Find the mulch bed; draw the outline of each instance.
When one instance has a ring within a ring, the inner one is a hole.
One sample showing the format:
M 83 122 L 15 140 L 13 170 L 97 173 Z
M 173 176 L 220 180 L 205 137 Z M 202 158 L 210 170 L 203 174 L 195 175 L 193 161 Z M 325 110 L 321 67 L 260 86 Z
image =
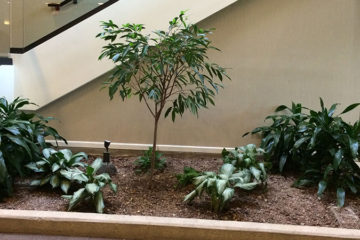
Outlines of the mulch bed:
M 149 190 L 147 175 L 136 175 L 133 170 L 133 163 L 136 158 L 135 154 L 113 156 L 112 160 L 117 169 L 118 173 L 112 177 L 114 182 L 118 185 L 118 193 L 114 194 L 109 189 L 105 189 L 105 212 L 109 214 L 143 215 L 152 216 L 213 219 L 271 223 L 317 226 L 339 227 L 339 224 L 329 209 L 335 205 L 335 192 L 327 192 L 322 199 L 318 199 L 315 188 L 296 189 L 291 186 L 296 177 L 292 176 L 270 175 L 268 181 L 267 189 L 259 189 L 249 193 L 238 190 L 229 205 L 228 209 L 219 215 L 214 213 L 210 210 L 210 202 L 205 194 L 201 199 L 197 198 L 189 205 L 183 203 L 183 198 L 194 188 L 190 186 L 180 189 L 176 188 L 177 180 L 175 175 L 182 172 L 184 166 L 190 166 L 202 171 L 216 171 L 222 164 L 221 158 L 213 155 L 196 155 L 192 154 L 172 155 L 167 156 L 167 168 L 162 172 L 154 175 L 154 188 Z M 0 209 L 46 210 L 59 211 L 66 211 L 67 201 L 61 198 L 61 193 L 58 189 L 54 191 L 49 188 L 41 188 L 33 189 L 17 183 L 14 195 L 0 203 Z M 359 217 L 360 211 L 360 199 L 355 196 L 347 195 L 346 203 Z M 87 205 L 77 207 L 76 211 L 92 212 L 93 208 Z M 94 159 L 95 155 L 89 158 Z

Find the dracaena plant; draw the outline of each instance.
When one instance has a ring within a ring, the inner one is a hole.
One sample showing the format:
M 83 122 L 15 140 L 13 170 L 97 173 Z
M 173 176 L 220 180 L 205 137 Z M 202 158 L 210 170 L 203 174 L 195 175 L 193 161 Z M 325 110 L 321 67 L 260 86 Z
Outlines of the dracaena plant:
M 138 173 L 145 173 L 149 171 L 151 167 L 151 160 L 153 149 L 151 146 L 147 151 L 144 152 L 144 155 L 137 158 L 134 163 L 135 165 L 135 172 Z M 162 158 L 162 154 L 157 151 L 156 150 L 155 157 L 156 160 L 155 165 L 155 169 L 159 170 L 161 171 L 165 169 L 166 165 L 166 160 L 163 156 Z
M 214 105 L 214 98 L 220 87 L 223 78 L 227 78 L 225 69 L 208 60 L 208 50 L 213 49 L 218 50 L 211 43 L 208 37 L 212 30 L 203 29 L 194 24 L 187 23 L 184 12 L 170 21 L 167 30 L 158 30 L 149 35 L 144 33 L 144 24 L 126 24 L 119 26 L 111 21 L 101 23 L 104 31 L 96 36 L 108 42 L 103 48 L 99 59 L 107 58 L 113 61 L 116 65 L 112 75 L 105 84 L 108 88 L 111 100 L 117 92 L 124 100 L 134 95 L 138 96 L 139 101 L 143 101 L 154 119 L 153 152 L 150 171 L 150 184 L 155 168 L 158 124 L 161 117 L 171 115 L 173 122 L 177 115 L 182 116 L 186 110 L 197 115 L 200 108 L 207 108 L 210 104 Z
M 80 203 L 84 201 L 90 201 L 94 204 L 95 208 L 98 213 L 103 213 L 104 206 L 103 194 L 102 190 L 105 186 L 109 185 L 113 192 L 117 192 L 117 185 L 113 183 L 109 174 L 105 173 L 100 174 L 96 176 L 96 173 L 103 163 L 102 158 L 97 158 L 91 165 L 86 167 L 86 172 L 83 172 L 77 168 L 62 171 L 62 175 L 66 177 L 69 181 L 76 181 L 83 186 L 71 195 L 63 195 L 64 198 L 69 200 L 69 205 L 68 210 L 70 211 Z
M 247 150 L 251 149 L 251 155 L 249 153 L 250 161 L 238 164 L 238 161 L 230 161 L 232 162 L 223 164 L 219 172 L 220 173 L 210 172 L 205 172 L 201 175 L 195 178 L 194 179 L 195 190 L 194 190 L 185 197 L 184 202 L 191 202 L 196 196 L 201 196 L 204 191 L 210 196 L 212 209 L 216 212 L 220 212 L 232 198 L 235 192 L 234 188 L 238 188 L 249 191 L 254 189 L 261 184 L 266 186 L 267 176 L 264 163 L 257 160 L 258 154 L 252 154 L 256 149 L 256 145 L 254 150 L 252 145 L 247 147 Z M 246 149 L 246 147 L 241 147 L 238 149 Z M 226 159 L 228 159 L 228 154 L 225 154 Z M 260 149 L 259 152 L 263 152 Z
M 264 120 L 272 120 L 270 125 L 263 126 L 256 128 L 251 132 L 252 134 L 261 133 L 262 138 L 260 147 L 264 149 L 266 159 L 272 161 L 273 167 L 281 172 L 283 172 L 284 167 L 286 166 L 295 170 L 299 168 L 299 159 L 301 158 L 298 153 L 300 151 L 290 151 L 302 134 L 306 129 L 305 123 L 308 121 L 308 116 L 303 112 L 303 108 L 301 104 L 292 103 L 292 107 L 289 107 L 282 105 L 276 108 L 275 112 L 278 113 L 285 110 L 289 113 L 283 114 L 278 114 L 267 116 Z M 244 136 L 248 134 L 247 132 Z
M 267 147 L 271 143 L 264 138 L 267 138 L 269 132 L 267 127 L 262 127 L 252 132 L 260 132 L 263 134 L 263 141 L 264 147 L 268 154 L 274 161 L 278 161 L 279 166 L 292 165 L 290 168 L 297 170 L 302 176 L 293 184 L 297 187 L 314 184 L 318 186 L 318 194 L 320 197 L 327 188 L 335 188 L 337 195 L 337 200 L 338 206 L 343 206 L 345 201 L 345 193 L 347 189 L 356 194 L 360 189 L 360 170 L 358 165 L 360 133 L 360 122 L 358 121 L 353 124 L 347 123 L 342 119 L 342 115 L 351 111 L 359 105 L 359 103 L 352 104 L 347 107 L 338 115 L 335 114 L 338 104 L 333 104 L 329 109 L 325 107 L 322 99 L 320 99 L 321 111 L 317 111 L 307 108 L 302 109 L 307 112 L 302 113 L 298 123 L 293 122 L 292 125 L 297 125 L 296 130 L 291 134 L 287 145 L 279 146 L 282 142 L 278 141 L 272 141 L 272 147 Z M 279 116 L 282 118 L 294 118 L 298 117 L 287 106 L 280 106 L 277 110 L 284 110 L 289 112 Z M 277 132 L 282 132 L 283 128 L 276 129 L 277 126 L 273 124 L 270 131 Z M 278 151 L 272 151 L 275 147 Z
M 57 151 L 51 148 L 47 148 L 43 150 L 43 158 L 36 162 L 31 162 L 25 166 L 37 173 L 40 173 L 44 175 L 42 179 L 38 180 L 33 180 L 30 185 L 37 186 L 41 186 L 49 184 L 54 188 L 60 187 L 64 193 L 68 193 L 68 191 L 71 186 L 71 181 L 62 175 L 62 170 L 68 170 L 72 168 L 80 167 L 84 168 L 87 164 L 81 161 L 89 159 L 84 152 L 80 152 L 73 155 L 70 149 L 64 149 Z
M 41 150 L 44 148 L 49 146 L 49 144 L 45 142 L 45 137 L 51 136 L 56 140 L 60 140 L 67 141 L 61 137 L 55 129 L 46 125 L 51 118 L 44 118 L 38 115 L 31 113 L 27 113 L 19 109 L 25 106 L 31 104 L 27 99 L 17 98 L 13 101 L 9 102 L 4 98 L 0 98 L 0 198 L 11 194 L 12 190 L 12 180 L 14 176 L 24 176 L 25 172 L 25 165 L 31 161 L 36 161 L 41 158 Z

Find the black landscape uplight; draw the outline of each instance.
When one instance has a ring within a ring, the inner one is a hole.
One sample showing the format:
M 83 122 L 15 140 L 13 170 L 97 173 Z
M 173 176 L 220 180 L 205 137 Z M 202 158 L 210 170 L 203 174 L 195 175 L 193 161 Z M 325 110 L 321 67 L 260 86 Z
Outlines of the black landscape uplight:
M 103 154 L 103 160 L 105 163 L 109 163 L 110 161 L 110 156 L 109 147 L 111 143 L 111 141 L 107 140 L 104 141 L 104 146 L 106 151 Z
M 109 147 L 111 143 L 111 141 L 107 140 L 105 140 L 104 143 L 105 150 L 103 154 L 103 164 L 99 170 L 98 169 L 98 173 L 108 173 L 109 175 L 113 175 L 117 173 L 116 167 L 110 162 L 111 157 L 110 156 Z

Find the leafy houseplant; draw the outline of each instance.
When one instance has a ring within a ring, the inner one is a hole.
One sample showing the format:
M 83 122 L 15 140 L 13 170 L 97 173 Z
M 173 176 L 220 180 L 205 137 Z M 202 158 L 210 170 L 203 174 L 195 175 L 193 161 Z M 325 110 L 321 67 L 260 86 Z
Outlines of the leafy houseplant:
M 11 194 L 12 190 L 12 178 L 18 175 L 23 176 L 25 173 L 25 165 L 31 161 L 36 161 L 41 158 L 41 149 L 51 146 L 44 141 L 47 136 L 51 136 L 56 140 L 67 141 L 61 137 L 55 129 L 46 125 L 51 118 L 44 118 L 38 115 L 30 113 L 26 113 L 19 109 L 25 106 L 31 104 L 27 99 L 17 98 L 12 102 L 8 102 L 5 98 L 0 98 L 0 198 Z
M 51 148 L 47 148 L 43 150 L 43 158 L 39 161 L 30 163 L 26 165 L 27 167 L 35 172 L 44 174 L 45 176 L 40 180 L 36 180 L 32 181 L 31 185 L 43 186 L 44 185 L 50 183 L 53 188 L 60 187 L 63 192 L 67 194 L 72 182 L 61 174 L 63 170 L 68 170 L 72 168 L 79 167 L 84 167 L 87 165 L 81 160 L 87 160 L 87 156 L 85 153 L 81 152 L 73 155 L 69 149 L 64 149 L 57 151 Z
M 184 198 L 184 202 L 191 202 L 196 196 L 201 196 L 204 191 L 210 196 L 212 209 L 216 212 L 222 211 L 223 209 L 233 196 L 235 191 L 234 188 L 238 188 L 249 191 L 255 189 L 257 186 L 266 184 L 267 176 L 264 163 L 258 161 L 256 158 L 259 154 L 250 154 L 250 152 L 257 152 L 261 153 L 262 149 L 257 149 L 255 145 L 251 144 L 244 147 L 236 148 L 236 150 L 231 152 L 235 154 L 236 151 L 238 155 L 243 153 L 237 150 L 250 151 L 248 157 L 249 161 L 242 158 L 238 160 L 223 164 L 218 174 L 214 172 L 205 172 L 201 175 L 195 178 L 194 179 L 195 189 Z M 224 148 L 223 152 L 224 162 L 228 161 L 230 152 L 227 152 Z
M 205 108 L 210 104 L 214 105 L 214 98 L 220 87 L 220 83 L 226 75 L 225 69 L 213 63 L 208 62 L 207 54 L 209 49 L 216 49 L 211 43 L 207 36 L 211 30 L 201 29 L 196 24 L 187 24 L 182 11 L 179 16 L 170 21 L 168 30 L 155 30 L 152 35 L 145 35 L 142 31 L 146 28 L 141 24 L 125 24 L 120 27 L 111 21 L 103 22 L 102 26 L 104 31 L 96 36 L 108 42 L 104 47 L 99 59 L 107 58 L 113 61 L 116 65 L 111 78 L 105 84 L 108 88 L 111 100 L 118 91 L 123 101 L 133 95 L 137 95 L 140 101 L 144 101 L 154 119 L 153 152 L 150 171 L 150 184 L 156 164 L 156 154 L 158 123 L 164 111 L 166 118 L 170 113 L 174 122 L 177 114 L 181 116 L 187 110 L 197 115 L 200 108 Z
M 69 181 L 76 181 L 83 185 L 83 187 L 79 189 L 71 195 L 63 195 L 64 199 L 69 199 L 69 211 L 76 207 L 80 202 L 85 201 L 92 201 L 98 213 L 103 213 L 104 206 L 103 194 L 102 189 L 107 185 L 109 185 L 113 192 L 117 192 L 117 185 L 112 182 L 109 174 L 105 173 L 100 174 L 96 176 L 96 173 L 99 169 L 102 166 L 103 162 L 101 158 L 97 158 L 91 165 L 86 167 L 86 171 L 85 173 L 76 168 L 61 171 L 62 175 L 66 177 Z
M 303 107 L 299 104 L 292 104 L 291 108 L 283 105 L 278 107 L 276 111 L 287 111 L 287 113 L 270 116 L 266 118 L 272 120 L 272 124 L 254 129 L 251 133 L 262 133 L 262 146 L 265 150 L 268 158 L 278 165 L 280 172 L 284 170 L 286 165 L 290 169 L 298 170 L 302 175 L 293 185 L 300 186 L 318 184 L 318 194 L 320 197 L 327 188 L 335 188 L 337 193 L 337 201 L 339 206 L 343 206 L 345 199 L 345 191 L 349 190 L 354 193 L 358 192 L 360 188 L 360 169 L 356 163 L 359 156 L 360 126 L 359 120 L 353 124 L 347 123 L 340 117 L 357 107 L 359 103 L 352 104 L 345 108 L 339 115 L 334 115 L 338 104 L 333 104 L 329 109 L 325 107 L 322 99 L 320 99 L 321 110 L 317 111 Z
M 147 151 L 145 151 L 144 155 L 139 157 L 135 162 L 135 172 L 138 173 L 143 173 L 148 172 L 151 167 L 151 160 L 153 149 L 151 146 Z M 161 171 L 162 170 L 166 167 L 166 159 L 162 157 L 162 154 L 156 151 L 155 156 L 156 161 L 155 166 L 155 168 Z

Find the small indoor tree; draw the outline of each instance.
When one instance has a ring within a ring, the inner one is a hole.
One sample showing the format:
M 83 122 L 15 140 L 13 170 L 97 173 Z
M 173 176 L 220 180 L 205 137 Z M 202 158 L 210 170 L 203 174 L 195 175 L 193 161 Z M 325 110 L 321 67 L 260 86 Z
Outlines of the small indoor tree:
M 153 146 L 150 173 L 150 183 L 152 178 L 155 166 L 155 157 L 158 127 L 159 120 L 164 112 L 165 117 L 171 114 L 172 120 L 175 121 L 176 114 L 181 116 L 186 109 L 197 115 L 200 108 L 205 108 L 210 104 L 214 105 L 214 97 L 221 85 L 223 78 L 228 78 L 225 69 L 214 63 L 209 63 L 207 55 L 209 49 L 219 50 L 213 46 L 207 36 L 212 31 L 200 28 L 196 25 L 187 23 L 182 11 L 179 16 L 169 22 L 169 27 L 167 31 L 158 30 L 150 34 L 143 34 L 144 24 L 125 24 L 120 27 L 111 21 L 102 23 L 103 31 L 96 36 L 108 42 L 103 48 L 99 59 L 107 58 L 113 61 L 116 65 L 112 75 L 104 84 L 108 89 L 111 100 L 118 91 L 123 101 L 132 95 L 137 95 L 140 101 L 144 102 L 154 119 Z

